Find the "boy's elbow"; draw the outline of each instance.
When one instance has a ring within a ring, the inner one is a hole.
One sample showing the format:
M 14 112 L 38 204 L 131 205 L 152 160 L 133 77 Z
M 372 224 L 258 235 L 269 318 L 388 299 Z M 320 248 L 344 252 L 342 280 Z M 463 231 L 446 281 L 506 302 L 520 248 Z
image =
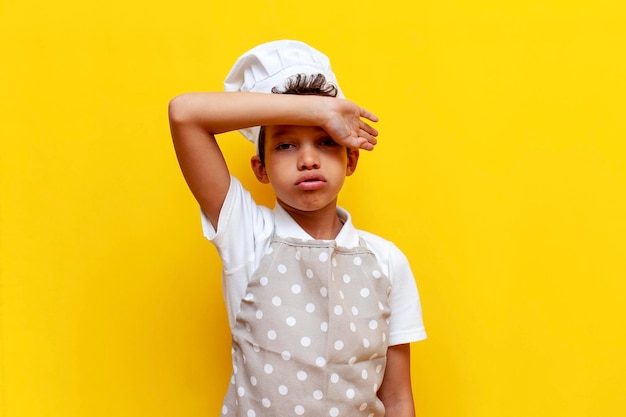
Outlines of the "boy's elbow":
M 171 124 L 177 124 L 184 123 L 187 117 L 186 112 L 187 114 L 185 103 L 185 95 L 180 95 L 171 99 L 168 105 L 168 116 Z
M 182 105 L 181 104 L 182 100 L 181 96 L 176 96 L 170 100 L 168 106 L 168 117 L 170 121 L 171 122 L 175 122 L 181 118 L 181 109 Z

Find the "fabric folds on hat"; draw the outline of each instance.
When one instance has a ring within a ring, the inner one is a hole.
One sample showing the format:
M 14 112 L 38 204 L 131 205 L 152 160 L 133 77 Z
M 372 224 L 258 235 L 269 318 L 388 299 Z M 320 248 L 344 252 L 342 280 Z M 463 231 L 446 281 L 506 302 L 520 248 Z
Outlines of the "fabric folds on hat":
M 224 81 L 224 90 L 231 91 L 270 93 L 273 87 L 282 87 L 288 78 L 297 74 L 323 74 L 328 82 L 333 84 L 337 87 L 338 93 L 337 97 L 344 98 L 343 93 L 339 87 L 327 56 L 303 42 L 292 40 L 278 40 L 259 45 L 246 52 L 238 58 Z M 259 125 L 251 128 L 240 129 L 241 133 L 256 146 L 260 129 Z

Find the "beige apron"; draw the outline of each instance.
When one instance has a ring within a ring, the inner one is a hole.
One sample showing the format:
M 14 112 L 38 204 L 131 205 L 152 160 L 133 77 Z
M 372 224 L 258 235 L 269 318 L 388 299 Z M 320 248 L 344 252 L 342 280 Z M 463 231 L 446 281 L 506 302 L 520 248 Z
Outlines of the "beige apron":
M 348 249 L 337 247 L 334 241 L 283 239 L 275 238 L 249 284 L 233 329 L 233 375 L 222 409 L 223 417 L 359 417 L 384 417 L 384 407 L 376 395 L 385 370 L 390 310 L 388 299 L 391 288 L 390 281 L 380 270 L 373 253 L 366 248 L 362 239 L 359 247 Z

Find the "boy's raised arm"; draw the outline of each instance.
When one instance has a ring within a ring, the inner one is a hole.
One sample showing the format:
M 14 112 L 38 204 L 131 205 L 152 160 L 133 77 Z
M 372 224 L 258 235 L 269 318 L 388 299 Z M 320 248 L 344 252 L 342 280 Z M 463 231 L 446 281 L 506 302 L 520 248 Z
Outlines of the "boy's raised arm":
M 169 116 L 171 132 L 178 160 L 186 181 L 204 213 L 216 228 L 220 211 L 230 184 L 230 175 L 224 158 L 215 138 L 216 134 L 253 126 L 284 125 L 322 126 L 333 139 L 343 146 L 372 150 L 376 142 L 377 131 L 360 118 L 377 121 L 376 116 L 347 100 L 326 97 L 236 92 L 215 92 L 213 93 L 191 93 L 178 96 L 171 100 L 169 106 Z
M 178 96 L 170 101 L 168 110 L 171 133 L 178 161 L 185 179 L 189 187 L 204 213 L 216 228 L 218 216 L 230 183 L 229 172 L 221 151 L 215 139 L 215 134 L 219 132 L 219 100 L 215 100 L 211 94 L 192 93 Z

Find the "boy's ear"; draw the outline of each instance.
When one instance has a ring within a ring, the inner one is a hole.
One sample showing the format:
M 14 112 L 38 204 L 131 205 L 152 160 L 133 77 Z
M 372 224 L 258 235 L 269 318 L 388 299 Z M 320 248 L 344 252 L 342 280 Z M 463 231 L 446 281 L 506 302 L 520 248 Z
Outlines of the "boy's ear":
M 262 163 L 259 156 L 257 154 L 251 158 L 251 166 L 254 173 L 257 179 L 262 183 L 267 184 L 270 182 L 265 168 Z
M 349 176 L 353 174 L 356 169 L 359 157 L 359 150 L 357 149 L 349 149 L 348 153 L 348 157 L 346 169 L 346 176 Z

